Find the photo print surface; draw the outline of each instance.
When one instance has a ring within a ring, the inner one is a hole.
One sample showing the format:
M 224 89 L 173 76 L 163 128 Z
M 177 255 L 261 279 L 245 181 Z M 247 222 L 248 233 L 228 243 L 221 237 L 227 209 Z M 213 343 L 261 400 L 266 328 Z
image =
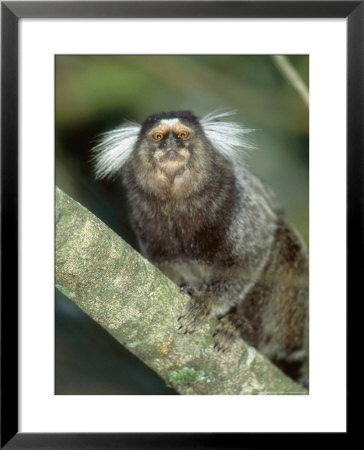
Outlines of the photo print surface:
M 155 268 L 159 282 L 151 281 L 139 259 L 132 259 L 118 272 L 120 251 L 110 267 L 109 233 L 92 234 L 86 217 L 76 247 L 79 260 L 56 261 L 56 269 L 60 274 L 56 291 L 56 353 L 55 394 L 140 394 L 144 395 L 213 394 L 304 393 L 308 385 L 308 191 L 309 133 L 308 78 L 309 60 L 308 55 L 58 55 L 55 59 L 56 85 L 56 183 L 58 188 L 89 211 Z M 241 374 L 254 376 L 255 383 L 241 385 Z M 77 221 L 68 213 L 66 225 L 72 230 Z M 270 368 L 269 380 L 264 380 L 266 357 Z M 175 303 L 169 291 L 174 285 L 177 293 Z

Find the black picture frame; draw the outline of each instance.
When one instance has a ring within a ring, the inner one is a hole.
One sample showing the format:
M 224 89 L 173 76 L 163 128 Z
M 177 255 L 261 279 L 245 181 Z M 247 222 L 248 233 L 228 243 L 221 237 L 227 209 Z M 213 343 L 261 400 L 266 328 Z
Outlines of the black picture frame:
M 272 442 L 273 434 L 210 433 L 182 434 L 160 433 L 67 433 L 63 434 L 31 433 L 18 433 L 18 282 L 18 56 L 19 52 L 18 35 L 18 21 L 23 18 L 168 18 L 343 18 L 347 19 L 347 167 L 347 300 L 357 294 L 360 279 L 363 272 L 363 205 L 364 201 L 362 180 L 364 139 L 363 134 L 364 110 L 364 1 L 199 1 L 186 3 L 182 1 L 170 2 L 146 1 L 104 2 L 1 2 L 2 88 L 1 115 L 1 278 L 1 448 L 18 449 L 38 448 L 57 449 L 80 448 L 84 449 L 119 448 L 135 449 L 140 448 L 244 448 L 260 446 L 263 441 Z M 283 443 L 291 439 L 297 439 L 297 435 L 285 435 Z M 302 437 L 304 443 L 308 433 Z

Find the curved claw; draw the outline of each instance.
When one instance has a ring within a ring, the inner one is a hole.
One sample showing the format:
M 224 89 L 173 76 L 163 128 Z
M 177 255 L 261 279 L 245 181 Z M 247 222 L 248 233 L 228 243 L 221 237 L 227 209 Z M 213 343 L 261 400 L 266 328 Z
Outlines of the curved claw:
M 200 328 L 203 323 L 209 320 L 209 319 L 213 314 L 216 307 L 212 299 L 200 293 L 198 295 L 193 297 L 183 313 L 177 320 L 179 326 L 177 330 L 182 331 L 186 330 L 185 334 L 190 333 Z M 190 289 L 189 287 L 181 286 L 181 290 L 185 291 L 186 289 Z
M 193 290 L 190 286 L 186 285 L 181 285 L 180 288 L 180 292 L 188 295 L 192 297 L 193 295 Z

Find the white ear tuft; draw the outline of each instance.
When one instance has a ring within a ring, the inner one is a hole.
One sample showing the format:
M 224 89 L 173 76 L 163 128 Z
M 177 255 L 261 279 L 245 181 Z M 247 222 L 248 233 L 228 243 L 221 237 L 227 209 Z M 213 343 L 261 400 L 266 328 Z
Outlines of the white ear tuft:
M 136 143 L 141 127 L 138 123 L 128 122 L 113 130 L 101 135 L 99 142 L 92 150 L 92 161 L 94 165 L 94 171 L 96 179 L 111 178 L 117 175 L 123 165 L 129 157 Z
M 225 119 L 234 115 L 235 111 L 215 111 L 208 114 L 200 120 L 205 135 L 217 151 L 235 163 L 238 163 L 245 150 L 255 149 L 254 145 L 247 135 L 256 130 L 252 129 L 248 129 L 237 123 L 225 120 Z

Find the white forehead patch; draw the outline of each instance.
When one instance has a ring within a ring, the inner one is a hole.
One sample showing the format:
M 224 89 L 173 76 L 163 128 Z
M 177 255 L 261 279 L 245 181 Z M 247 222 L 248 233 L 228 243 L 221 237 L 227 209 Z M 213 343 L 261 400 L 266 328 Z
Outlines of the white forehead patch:
M 170 127 L 176 124 L 177 123 L 179 123 L 179 119 L 177 118 L 172 118 L 170 119 L 163 119 L 162 118 L 161 123 L 168 125 Z

